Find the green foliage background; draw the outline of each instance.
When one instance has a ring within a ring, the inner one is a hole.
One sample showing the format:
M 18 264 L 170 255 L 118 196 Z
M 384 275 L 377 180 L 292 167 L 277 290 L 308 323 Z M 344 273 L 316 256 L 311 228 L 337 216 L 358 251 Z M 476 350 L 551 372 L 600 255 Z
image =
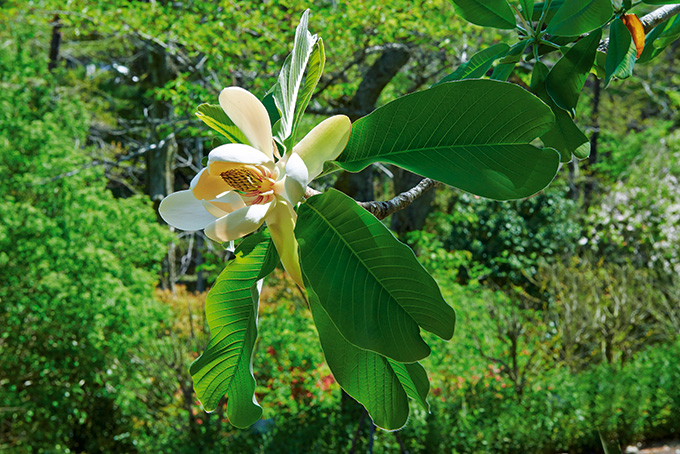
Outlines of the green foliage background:
M 482 200 L 455 190 L 440 190 L 424 230 L 404 236 L 460 316 L 456 335 L 447 343 L 427 335 L 434 354 L 423 362 L 431 374 L 430 414 L 413 406 L 409 424 L 398 435 L 357 427 L 362 413 L 346 406 L 323 358 L 308 308 L 279 271 L 263 293 L 255 360 L 256 394 L 264 409 L 264 418 L 248 431 L 229 425 L 224 400 L 213 414 L 204 414 L 194 396 L 188 367 L 209 339 L 202 306 L 205 296 L 178 287 L 176 293 L 154 291 L 169 242 L 187 243 L 161 226 L 143 190 L 143 162 L 117 160 L 146 139 L 148 121 L 161 139 L 175 130 L 180 155 L 201 162 L 186 150 L 215 145 L 215 137 L 192 116 L 198 103 L 214 100 L 223 85 L 239 84 L 263 94 L 276 77 L 302 9 L 313 6 L 312 29 L 324 38 L 328 61 L 326 87 L 310 107 L 319 114 L 352 96 L 378 53 L 366 50 L 389 42 L 411 46 L 414 57 L 381 94 L 380 103 L 430 84 L 453 70 L 465 55 L 505 37 L 462 22 L 448 2 L 326 2 L 292 7 L 285 2 L 241 2 L 237 5 L 200 2 L 56 2 L 46 0 L 4 3 L 0 8 L 0 363 L 0 451 L 15 453 L 347 452 L 356 441 L 355 451 L 408 452 L 597 452 L 600 448 L 598 430 L 628 443 L 678 436 L 680 408 L 680 311 L 678 274 L 679 158 L 677 75 L 670 67 L 677 61 L 677 48 L 624 83 L 612 82 L 600 101 L 600 125 L 593 121 L 591 84 L 581 96 L 577 121 L 600 129 L 598 162 L 564 169 L 552 188 L 530 199 L 505 203 Z M 52 17 L 59 12 L 63 25 L 62 63 L 52 72 L 47 70 Z M 205 275 L 222 266 L 223 254 L 206 250 Z M 390 194 L 390 183 L 377 178 L 377 195 Z M 191 167 L 178 170 L 177 188 L 186 183 Z M 531 74 L 518 70 L 513 81 L 528 84 Z M 151 121 L 146 114 L 164 109 L 165 114 Z M 182 58 L 195 63 L 190 70 L 182 66 Z

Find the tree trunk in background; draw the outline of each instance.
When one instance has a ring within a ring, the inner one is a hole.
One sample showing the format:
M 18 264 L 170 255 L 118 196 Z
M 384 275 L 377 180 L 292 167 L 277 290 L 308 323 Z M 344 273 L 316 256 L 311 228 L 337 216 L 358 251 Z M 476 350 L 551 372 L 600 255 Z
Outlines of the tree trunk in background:
M 174 165 L 177 148 L 177 144 L 174 135 L 161 131 L 161 127 L 172 123 L 172 107 L 168 102 L 154 101 L 145 111 L 150 131 L 151 148 L 145 153 L 146 171 L 146 190 L 156 209 L 163 198 L 174 191 Z M 148 88 L 163 87 L 173 76 L 174 72 L 165 49 L 155 44 L 146 42 L 148 70 Z M 173 291 L 177 273 L 176 268 L 177 245 L 173 242 L 168 247 L 168 253 L 162 265 L 161 287 Z
M 396 44 L 390 44 L 385 46 L 381 55 L 366 73 L 355 94 L 346 107 L 347 114 L 353 122 L 373 111 L 380 95 L 385 87 L 408 61 L 410 57 L 409 49 L 405 46 Z M 367 201 L 374 200 L 374 190 L 373 186 L 374 174 L 372 167 L 368 168 L 358 173 L 349 173 L 345 172 L 338 177 L 335 188 L 360 201 Z
M 432 202 L 434 201 L 436 187 L 425 193 L 405 209 L 397 212 L 392 215 L 391 222 L 391 229 L 400 235 L 413 231 L 421 230 L 424 227 L 426 219 L 432 208 Z M 414 187 L 422 180 L 422 177 L 408 171 L 395 166 L 393 167 L 394 177 L 394 193 L 398 194 Z
M 55 14 L 52 23 L 52 32 L 50 46 L 48 69 L 51 71 L 57 67 L 57 64 L 62 36 L 60 29 L 62 25 L 58 14 Z

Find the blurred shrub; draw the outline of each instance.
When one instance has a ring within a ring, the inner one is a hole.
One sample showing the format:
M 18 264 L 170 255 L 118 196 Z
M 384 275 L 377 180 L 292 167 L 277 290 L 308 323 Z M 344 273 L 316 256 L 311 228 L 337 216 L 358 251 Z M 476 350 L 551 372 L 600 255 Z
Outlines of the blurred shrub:
M 531 280 L 536 273 L 539 259 L 553 260 L 574 250 L 582 231 L 576 219 L 576 205 L 566 197 L 565 189 L 555 186 L 535 196 L 525 200 L 502 202 L 478 198 L 469 194 L 447 190 L 438 195 L 439 209 L 431 215 L 429 231 L 436 234 L 432 239 L 425 237 L 420 240 L 439 241 L 442 248 L 448 251 L 470 251 L 470 265 L 459 264 L 459 281 L 466 284 L 469 279 L 483 278 L 505 289 L 520 286 L 533 291 Z
M 138 368 L 137 355 L 143 355 L 143 346 L 156 336 L 156 327 L 166 314 L 151 298 L 159 263 L 169 237 L 157 223 L 153 210 L 142 198 L 116 199 L 109 192 L 100 172 L 87 168 L 84 149 L 89 119 L 81 104 L 58 88 L 34 46 L 22 45 L 32 31 L 17 31 L 16 41 L 9 41 L 0 55 L 0 175 L 0 209 L 4 215 L 0 230 L 0 347 L 0 450 L 19 452 L 74 452 L 105 453 L 137 451 L 132 433 L 136 426 L 150 419 L 143 397 L 152 384 Z

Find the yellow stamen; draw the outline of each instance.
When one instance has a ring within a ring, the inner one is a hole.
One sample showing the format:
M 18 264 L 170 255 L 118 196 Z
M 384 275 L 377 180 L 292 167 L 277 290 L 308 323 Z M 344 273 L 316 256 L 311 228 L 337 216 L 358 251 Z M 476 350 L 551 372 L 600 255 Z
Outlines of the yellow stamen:
M 246 193 L 258 191 L 263 181 L 263 175 L 252 166 L 244 166 L 228 170 L 220 174 L 224 181 L 238 191 Z

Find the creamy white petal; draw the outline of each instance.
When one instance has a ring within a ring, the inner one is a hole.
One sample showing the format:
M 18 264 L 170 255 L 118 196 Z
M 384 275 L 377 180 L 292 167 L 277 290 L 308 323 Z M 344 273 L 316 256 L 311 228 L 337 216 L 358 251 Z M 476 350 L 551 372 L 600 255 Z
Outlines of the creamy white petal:
M 209 153 L 208 160 L 208 168 L 211 175 L 218 176 L 224 171 L 245 165 L 264 165 L 271 169 L 275 167 L 272 159 L 262 152 L 252 147 L 242 144 L 225 144 L 214 149 Z
M 351 128 L 351 123 L 348 117 L 342 115 L 338 115 L 326 119 L 309 132 L 293 149 L 293 153 L 297 153 L 302 158 L 306 165 L 309 173 L 309 182 L 316 177 L 323 171 L 323 162 L 337 158 L 344 149 L 349 139 Z
M 304 195 L 307 185 L 309 182 L 307 167 L 301 157 L 295 153 L 292 153 L 285 163 L 285 180 L 284 182 L 285 196 L 289 203 L 294 206 Z
M 215 241 L 222 242 L 231 241 L 242 237 L 254 231 L 261 226 L 267 214 L 273 206 L 275 202 L 271 202 L 266 204 L 246 206 L 224 216 L 209 224 L 205 229 L 206 236 Z
M 242 197 L 235 192 L 231 191 L 216 199 L 208 201 L 204 200 L 202 201 L 205 209 L 217 218 L 220 218 L 234 211 L 246 206 Z
M 297 215 L 290 204 L 283 198 L 277 197 L 276 204 L 266 218 L 267 225 L 270 231 L 271 236 L 284 268 L 289 275 L 300 287 L 304 288 L 303 280 L 299 262 L 298 245 L 294 232 Z
M 230 185 L 229 185 L 219 176 L 214 176 L 209 173 L 207 168 L 203 168 L 192 180 L 190 186 L 195 198 L 209 200 L 214 199 L 233 189 Z
M 159 212 L 162 218 L 169 224 L 177 228 L 190 231 L 202 229 L 215 220 L 215 217 L 206 210 L 200 200 L 196 199 L 191 190 L 183 190 L 171 194 L 162 200 L 159 206 Z
M 269 116 L 265 107 L 259 99 L 248 91 L 238 87 L 229 87 L 222 90 L 219 96 L 219 102 L 221 107 L 229 117 L 245 136 L 252 146 L 263 152 L 268 156 L 270 160 L 273 160 L 272 144 L 272 133 Z

